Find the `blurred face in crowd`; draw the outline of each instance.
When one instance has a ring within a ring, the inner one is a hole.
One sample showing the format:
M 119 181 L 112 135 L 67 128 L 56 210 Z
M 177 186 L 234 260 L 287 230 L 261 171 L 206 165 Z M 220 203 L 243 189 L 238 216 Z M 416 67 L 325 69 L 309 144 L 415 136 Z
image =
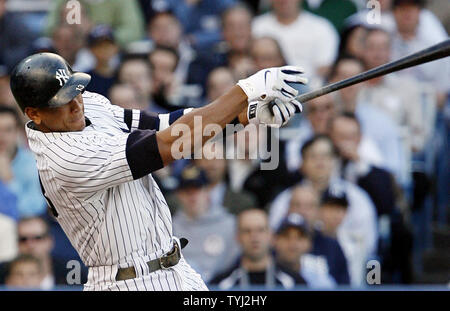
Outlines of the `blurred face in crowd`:
M 228 61 L 228 67 L 232 70 L 235 81 L 242 79 L 244 79 L 248 77 L 256 72 L 255 65 L 252 57 L 248 54 L 235 54 L 229 56 Z
M 277 16 L 277 17 L 284 18 L 288 18 L 293 16 L 294 15 L 296 16 L 300 9 L 300 6 L 302 2 L 302 0 L 272 0 L 271 2 L 274 11 Z
M 176 49 L 181 41 L 182 31 L 181 25 L 175 16 L 169 14 L 164 13 L 156 15 L 153 19 L 151 23 L 149 24 L 148 33 L 151 39 L 158 45 L 168 46 Z
M 319 200 L 317 192 L 310 186 L 304 185 L 294 187 L 289 205 L 289 209 L 288 213 L 295 213 L 299 214 L 304 217 L 307 223 L 312 226 L 316 222 L 318 215 Z
M 73 65 L 75 61 L 77 53 L 82 47 L 84 43 L 84 39 L 83 35 L 79 32 L 77 27 L 70 25 L 64 24 L 55 29 L 52 39 L 54 47 L 57 53 L 63 57 L 69 64 Z
M 288 227 L 275 235 L 274 243 L 274 247 L 276 252 L 277 260 L 289 267 L 294 267 L 299 265 L 300 260 L 301 256 L 307 253 L 311 250 L 312 246 L 311 240 L 301 229 L 293 227 Z
M 384 31 L 380 30 L 376 30 L 368 33 L 366 37 L 365 44 L 365 51 L 363 57 L 365 63 L 368 69 L 370 69 L 384 64 L 390 61 L 390 40 L 389 35 Z
M 339 153 L 342 157 L 352 159 L 354 155 L 351 153 L 357 152 L 359 144 L 361 140 L 361 135 L 359 125 L 355 120 L 342 116 L 340 116 L 331 121 L 330 128 L 330 136 Z
M 107 65 L 108 65 L 110 60 L 116 55 L 118 51 L 118 47 L 114 42 L 107 40 L 101 40 L 89 48 L 96 59 L 98 64 Z
M 335 204 L 323 204 L 320 209 L 320 218 L 323 224 L 323 230 L 325 234 L 335 237 L 338 228 L 344 219 L 346 214 L 346 208 Z
M 15 100 L 10 88 L 10 81 L 9 76 L 2 76 L 4 77 L 0 77 L 0 105 L 12 106 L 16 106 Z
M 367 32 L 365 28 L 360 26 L 359 26 L 352 30 L 352 31 L 348 38 L 345 49 L 347 53 L 354 56 L 359 58 L 363 57 L 364 51 L 364 39 Z
M 235 80 L 232 73 L 229 69 L 224 67 L 220 67 L 215 69 L 209 74 L 207 84 L 207 96 L 209 101 L 211 102 L 215 100 L 224 94 L 232 88 L 235 84 Z
M 397 6 L 393 9 L 393 14 L 396 22 L 397 28 L 400 33 L 415 34 L 417 28 L 419 23 L 419 18 L 421 9 L 419 5 L 413 4 L 405 3 Z
M 244 256 L 251 261 L 256 262 L 264 258 L 269 254 L 271 239 L 271 232 L 269 227 L 267 215 L 262 210 L 251 209 L 253 210 L 247 210 L 239 214 L 238 219 L 238 226 L 237 239 L 241 247 Z
M 181 203 L 184 211 L 189 218 L 196 218 L 203 214 L 208 208 L 209 202 L 209 193 L 206 187 L 197 187 L 191 186 L 193 187 L 187 187 L 182 189 L 178 189 L 176 192 L 177 197 Z
M 335 109 L 332 95 L 325 95 L 312 100 L 308 102 L 307 109 L 307 117 L 310 122 L 312 127 L 315 134 L 323 134 L 327 132 L 327 127 L 329 122 L 335 113 Z
M 86 125 L 84 113 L 84 102 L 81 94 L 78 94 L 75 98 L 65 105 L 53 108 L 46 107 L 42 108 L 26 107 L 25 111 L 28 117 L 38 126 L 40 131 L 45 132 L 69 132 L 80 131 L 84 129 Z
M 44 222 L 44 221 L 38 218 L 33 218 L 29 219 L 23 220 L 18 224 L 19 251 L 20 254 L 25 254 L 34 256 L 39 259 L 43 259 L 50 255 L 50 253 L 53 247 L 53 240 L 48 232 L 48 228 Z
M 301 168 L 302 173 L 310 180 L 316 182 L 324 183 L 328 182 L 334 168 L 334 164 L 335 158 L 334 159 L 333 149 L 332 145 L 330 141 L 326 139 L 319 139 L 308 148 L 305 152 L 303 156 L 303 160 Z
M 391 9 L 392 1 L 393 0 L 378 0 L 380 4 L 380 9 L 383 11 L 389 11 Z
M 163 86 L 169 84 L 174 78 L 174 72 L 176 68 L 177 62 L 177 57 L 172 53 L 168 51 L 159 49 L 161 50 L 156 50 L 150 54 L 149 59 L 152 69 L 152 74 L 153 84 L 154 90 L 159 90 Z
M 330 82 L 335 82 L 343 80 L 363 72 L 364 69 L 362 63 L 356 60 L 345 59 L 340 61 L 337 65 L 335 74 L 331 77 Z M 354 113 L 356 108 L 356 103 L 355 101 L 358 93 L 361 88 L 361 84 L 355 84 L 355 85 L 348 87 L 342 89 L 338 91 L 341 98 L 344 104 L 342 108 L 346 111 Z
M 5 152 L 11 156 L 15 151 L 17 145 L 17 141 L 19 132 L 16 118 L 10 113 L 0 113 L 0 154 Z
M 111 88 L 109 92 L 109 98 L 113 105 L 117 105 L 123 108 L 128 109 L 145 109 L 145 107 L 138 101 L 138 97 L 135 89 L 131 85 L 125 84 L 119 84 L 121 85 L 116 85 Z
M 16 104 L 16 100 L 15 100 L 10 88 L 9 83 L 9 76 L 2 76 L 4 77 L 0 77 L 0 105 L 13 106 L 17 105 Z
M 261 70 L 265 68 L 285 66 L 285 62 L 280 47 L 274 39 L 266 37 L 263 38 L 256 39 L 252 42 L 251 49 L 251 54 L 255 64 L 257 70 Z
M 216 144 L 208 143 L 203 146 L 203 154 L 204 156 L 200 159 L 196 159 L 195 162 L 196 166 L 202 168 L 206 173 L 208 180 L 211 185 L 215 185 L 223 181 L 225 177 L 226 170 L 226 166 L 227 162 L 223 153 L 223 149 L 222 145 Z
M 119 76 L 119 80 L 123 83 L 127 83 L 133 86 L 137 92 L 139 96 L 147 100 L 150 96 L 152 85 L 151 74 L 151 70 L 147 62 L 143 60 L 137 59 L 131 59 L 133 60 L 128 60 L 123 63 L 120 69 Z
M 25 288 L 39 288 L 42 278 L 40 266 L 37 261 L 27 260 L 22 260 L 13 264 L 7 277 L 6 276 L 5 284 L 10 287 Z
M 6 10 L 6 0 L 0 0 L 0 18 L 5 14 Z
M 242 8 L 235 8 L 225 13 L 223 20 L 223 35 L 225 40 L 230 46 L 231 50 L 242 52 L 247 51 L 251 38 L 251 26 L 252 16 L 246 9 Z

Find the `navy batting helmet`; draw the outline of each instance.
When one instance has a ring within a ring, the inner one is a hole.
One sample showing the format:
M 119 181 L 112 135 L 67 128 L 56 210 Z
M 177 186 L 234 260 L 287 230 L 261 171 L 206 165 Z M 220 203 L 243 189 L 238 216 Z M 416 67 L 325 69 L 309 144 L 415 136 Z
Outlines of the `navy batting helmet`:
M 10 86 L 13 94 L 22 111 L 27 107 L 34 107 L 38 108 L 45 107 L 58 107 L 68 103 L 85 89 L 91 78 L 89 74 L 78 72 L 73 72 L 70 66 L 61 56 L 51 53 L 39 53 L 27 57 L 17 64 L 13 70 L 11 75 Z

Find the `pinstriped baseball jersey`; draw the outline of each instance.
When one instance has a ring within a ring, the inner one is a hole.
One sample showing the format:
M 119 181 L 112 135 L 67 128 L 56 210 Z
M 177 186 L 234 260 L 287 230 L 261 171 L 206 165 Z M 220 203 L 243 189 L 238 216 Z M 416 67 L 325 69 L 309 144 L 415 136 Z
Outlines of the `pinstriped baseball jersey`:
M 136 286 L 131 289 L 170 289 L 174 290 L 186 288 L 185 284 L 175 277 L 176 269 L 160 271 L 150 277 L 145 275 L 148 273 L 147 261 L 160 257 L 172 248 L 173 243 L 171 215 L 165 199 L 150 173 L 162 167 L 162 161 L 158 153 L 155 132 L 167 127 L 187 111 L 180 110 L 167 114 L 156 115 L 136 110 L 129 110 L 111 105 L 106 98 L 98 94 L 85 92 L 83 96 L 86 127 L 80 132 L 58 132 L 44 133 L 35 129 L 31 121 L 25 126 L 30 147 L 35 155 L 43 192 L 59 223 L 83 261 L 89 268 L 88 282 L 84 289 L 130 289 L 124 281 L 115 282 L 115 276 L 118 268 L 134 266 L 139 280 L 144 283 L 154 278 L 164 276 L 171 277 L 172 286 Z M 203 283 L 192 269 L 188 271 L 197 282 L 193 288 L 206 289 Z

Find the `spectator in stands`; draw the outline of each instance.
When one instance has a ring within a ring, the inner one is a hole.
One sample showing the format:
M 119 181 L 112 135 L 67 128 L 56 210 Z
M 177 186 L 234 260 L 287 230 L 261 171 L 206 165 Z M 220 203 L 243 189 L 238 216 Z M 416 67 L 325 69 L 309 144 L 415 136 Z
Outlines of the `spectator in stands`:
M 6 4 L 8 0 L 0 0 L 0 58 L 9 71 L 22 59 L 28 55 L 30 44 L 35 38 L 33 31 L 28 28 L 23 18 L 20 14 L 16 14 L 12 12 L 8 12 L 6 8 Z M 16 32 L 20 29 L 20 35 Z
M 173 219 L 173 230 L 175 236 L 185 237 L 190 241 L 189 246 L 183 249 L 183 254 L 201 275 L 206 282 L 220 269 L 231 264 L 238 254 L 238 248 L 234 239 L 233 230 L 235 226 L 235 221 L 234 216 L 225 211 L 224 206 L 211 204 L 208 188 L 207 189 L 208 182 L 205 171 L 193 165 L 187 165 L 181 172 L 179 178 L 179 184 L 176 191 L 176 195 L 181 204 L 182 209 L 177 211 Z
M 445 32 L 441 36 L 439 31 L 431 31 L 428 33 L 423 33 L 419 31 L 420 15 L 424 4 L 424 0 L 393 0 L 393 14 L 396 25 L 396 31 L 393 35 L 391 47 L 392 51 L 392 58 L 397 59 L 413 53 L 449 38 Z M 398 73 L 401 76 L 415 77 L 419 82 L 429 83 L 431 87 L 437 91 L 438 95 L 438 101 L 440 108 L 444 103 L 447 95 L 450 90 L 450 61 L 443 59 L 437 61 L 407 69 Z
M 204 170 L 207 176 L 209 181 L 207 186 L 209 191 L 210 201 L 212 206 L 224 206 L 231 214 L 236 214 L 245 209 L 251 208 L 256 206 L 256 200 L 253 195 L 245 191 L 241 191 L 237 192 L 232 190 L 226 179 L 227 165 L 223 145 L 219 142 L 215 143 L 207 143 L 203 148 L 203 158 L 194 160 L 196 165 Z
M 249 8 L 241 4 L 239 4 L 232 6 L 222 13 L 222 34 L 225 51 L 231 51 L 235 54 L 244 55 L 248 54 L 252 37 L 251 30 L 251 24 L 253 16 Z
M 401 78 L 395 74 L 391 74 L 373 79 L 364 84 L 360 92 L 361 99 L 369 104 L 380 108 L 394 120 L 403 135 L 402 139 L 407 143 L 409 150 L 418 151 L 422 149 L 426 140 L 427 126 L 422 118 L 422 95 L 420 86 L 413 79 Z M 368 31 L 365 41 L 365 45 L 364 62 L 367 70 L 386 63 L 391 60 L 391 40 L 389 34 L 383 30 L 379 29 L 373 29 Z
M 344 191 L 350 201 L 350 205 L 347 215 L 344 220 L 339 229 L 338 240 L 348 261 L 351 284 L 359 286 L 363 282 L 366 260 L 376 253 L 378 236 L 377 229 L 376 214 L 376 210 L 369 196 L 359 187 L 347 181 L 343 180 L 336 175 L 336 170 L 337 154 L 332 142 L 327 136 L 319 135 L 312 138 L 305 143 L 302 148 L 302 156 L 303 160 L 302 164 L 299 168 L 297 177 L 293 177 L 291 182 L 294 184 L 301 181 L 310 183 L 315 190 L 321 195 L 329 189 L 335 189 L 332 191 Z M 271 222 L 272 227 L 276 228 L 285 215 L 289 207 L 289 200 L 293 189 L 289 188 L 277 195 L 270 208 Z
M 302 10 L 300 6 L 301 0 L 285 0 L 279 1 L 271 0 L 273 11 L 257 17 L 254 20 L 252 29 L 254 37 L 269 36 L 275 38 L 279 41 L 288 64 L 291 65 L 298 65 L 304 67 L 306 73 L 310 76 L 318 75 L 322 76 L 326 74 L 334 59 L 336 57 L 338 45 L 338 34 L 330 22 L 323 18 L 308 12 Z
M 14 98 L 10 88 L 10 80 L 8 72 L 8 67 L 7 69 L 6 65 L 0 64 L 0 106 L 7 106 L 16 107 L 15 99 Z
M 308 264 L 307 253 L 311 251 L 313 243 L 311 230 L 305 220 L 300 214 L 290 213 L 283 221 L 276 232 L 274 240 L 274 246 L 277 262 L 281 265 L 286 267 L 293 271 L 298 272 L 305 280 L 308 286 L 314 288 L 329 288 L 336 285 L 335 281 L 328 273 L 324 274 L 318 272 L 316 268 Z
M 315 276 L 323 281 L 328 280 L 325 284 L 349 284 L 350 280 L 347 262 L 342 249 L 336 239 L 328 237 L 322 232 L 322 224 L 320 218 L 320 209 L 319 211 L 320 200 L 318 192 L 310 185 L 303 183 L 293 187 L 292 194 L 288 204 L 288 209 L 282 217 L 284 218 L 291 214 L 299 214 L 304 218 L 310 232 L 312 246 L 302 258 L 303 264 L 306 269 L 315 271 Z M 275 228 L 281 226 L 278 222 L 274 224 L 274 219 L 271 214 L 271 226 Z
M 237 192 L 246 191 L 252 194 L 257 200 L 257 206 L 261 208 L 266 208 L 276 195 L 288 186 L 289 176 L 286 170 L 285 164 L 278 152 L 279 142 L 273 131 L 267 130 L 267 127 L 260 127 L 249 125 L 243 130 L 239 131 L 233 136 L 227 136 L 227 146 L 232 145 L 235 147 L 227 149 L 227 158 L 230 159 L 227 164 L 227 168 L 229 179 L 229 184 L 232 190 Z M 263 168 L 267 163 L 269 168 Z M 270 163 L 277 165 L 274 167 Z
M 304 114 L 296 134 L 293 138 L 287 141 L 285 148 L 285 159 L 287 167 L 290 172 L 295 172 L 301 164 L 302 160 L 300 151 L 304 143 L 315 135 L 327 134 L 328 129 L 327 127 L 329 122 L 336 113 L 337 109 L 331 94 L 329 94 L 314 99 L 308 102 L 303 113 Z
M 379 167 L 377 160 L 372 158 L 373 153 L 371 149 L 371 145 L 363 144 L 363 140 L 359 123 L 354 114 L 348 113 L 343 113 L 333 118 L 329 124 L 329 130 L 330 136 L 341 158 L 340 168 L 342 177 L 346 180 L 358 185 L 368 193 L 377 210 L 378 216 L 391 214 L 395 208 L 395 194 L 391 175 L 385 170 Z
M 123 83 L 119 83 L 121 84 L 116 84 L 111 87 L 109 91 L 109 95 L 108 97 L 113 105 L 117 105 L 123 108 L 128 109 L 138 109 L 142 110 L 148 107 L 146 105 L 142 107 L 142 103 L 139 100 L 139 98 L 136 90 L 129 84 Z
M 340 39 L 337 60 L 345 56 L 351 56 L 357 58 L 362 58 L 364 51 L 364 41 L 367 30 L 366 18 L 362 17 L 357 14 L 346 19 L 341 30 L 340 35 Z
M 257 71 L 266 68 L 283 66 L 287 64 L 282 52 L 281 48 L 277 40 L 271 37 L 259 37 L 261 38 L 256 38 L 252 41 L 250 51 L 252 57 L 255 64 L 255 70 Z
M 175 71 L 175 75 L 180 83 L 186 83 L 189 66 L 191 62 L 196 58 L 195 53 L 189 42 L 184 36 L 182 25 L 172 11 L 166 10 L 158 10 L 151 18 L 147 27 L 147 34 L 150 40 L 152 40 L 154 46 L 163 46 L 175 49 L 179 57 Z
M 251 39 L 251 31 L 252 13 L 247 7 L 241 4 L 237 4 L 224 11 L 222 15 L 222 32 L 221 41 L 217 42 L 207 48 L 201 49 L 197 51 L 197 56 L 196 60 L 192 62 L 189 71 L 189 76 L 188 81 L 192 84 L 197 84 L 206 89 L 206 84 L 207 78 L 211 71 L 218 67 L 226 66 L 230 66 L 248 55 Z
M 322 196 L 320 203 L 320 207 L 319 218 L 322 224 L 322 232 L 327 236 L 332 238 L 337 239 L 338 231 L 339 227 L 343 221 L 346 215 L 349 204 L 347 197 L 345 192 L 336 192 L 326 191 Z
M 20 129 L 22 122 L 16 109 L 6 106 L 0 106 L 0 180 L 17 196 L 17 206 L 19 217 L 44 214 L 46 205 L 40 186 L 34 157 L 29 150 L 22 145 L 19 139 Z
M 210 72 L 208 77 L 207 86 L 207 102 L 209 103 L 215 100 L 224 94 L 235 85 L 236 81 L 231 70 L 226 67 L 219 67 Z
M 148 57 L 151 68 L 152 76 L 152 97 L 155 104 L 169 111 L 173 111 L 181 108 L 180 106 L 185 104 L 183 101 L 183 96 L 181 87 L 181 83 L 176 77 L 175 72 L 179 59 L 177 51 L 170 47 L 160 46 L 156 46 L 150 53 Z
M 91 52 L 95 58 L 95 68 L 87 72 L 91 77 L 91 81 L 87 87 L 87 91 L 98 93 L 104 96 L 107 96 L 109 90 L 115 81 L 115 69 L 114 60 L 117 56 L 118 51 L 118 47 L 115 42 L 114 35 L 111 28 L 106 25 L 98 25 L 93 28 L 88 37 L 88 45 Z
M 42 289 L 41 285 L 42 279 L 42 265 L 38 258 L 31 255 L 20 255 L 17 257 L 8 264 L 8 270 L 5 279 L 5 284 L 7 287 L 20 289 L 24 290 L 37 289 Z
M 254 62 L 250 54 L 233 54 L 233 53 L 229 55 L 229 59 L 228 68 L 232 70 L 235 80 L 237 81 L 255 73 L 256 71 Z
M 392 74 L 369 80 L 361 90 L 360 95 L 362 100 L 385 111 L 394 121 L 399 129 L 401 136 L 400 138 L 405 147 L 404 163 L 408 165 L 407 171 L 409 174 L 406 179 L 405 183 L 412 190 L 412 210 L 422 210 L 430 188 L 430 180 L 429 173 L 425 168 L 431 164 L 426 162 L 430 149 L 429 140 L 434 129 L 436 113 L 436 102 L 435 93 L 423 84 L 410 77 L 400 76 L 396 74 Z M 366 51 L 364 58 L 366 69 L 370 69 L 390 61 L 391 51 L 391 40 L 389 34 L 382 30 L 376 29 L 368 32 L 365 43 Z
M 165 0 L 170 4 L 169 8 L 173 11 L 180 21 L 183 26 L 184 31 L 192 45 L 198 50 L 209 46 L 219 41 L 220 39 L 220 17 L 223 12 L 235 4 L 236 0 L 225 0 L 221 1 L 209 0 Z
M 89 18 L 93 24 L 106 24 L 113 28 L 118 44 L 122 47 L 133 41 L 139 40 L 143 38 L 144 28 L 143 16 L 136 0 L 120 1 L 122 0 L 98 1 L 91 1 L 81 0 L 80 2 L 85 9 Z M 53 33 L 65 20 L 69 16 L 65 12 L 65 8 L 66 0 L 57 0 L 48 15 L 48 22 L 46 30 L 47 34 Z
M 95 60 L 91 53 L 86 49 L 84 48 L 86 37 L 84 33 L 79 31 L 77 25 L 62 24 L 51 33 L 51 36 L 55 52 L 63 57 L 69 64 L 73 70 L 80 71 L 89 70 L 95 66 Z
M 1 235 L 0 244 L 0 263 L 11 260 L 16 256 L 18 251 L 17 242 L 17 224 L 16 222 L 18 214 L 16 203 L 17 201 L 16 196 L 8 189 L 4 183 L 0 181 L 0 202 L 2 202 L 0 205 L 0 237 Z
M 66 267 L 66 262 L 61 261 L 57 258 L 51 256 L 51 252 L 54 246 L 54 240 L 50 233 L 48 223 L 41 217 L 22 218 L 18 224 L 19 253 L 22 254 L 35 256 L 41 262 L 42 280 L 39 286 L 43 289 L 50 289 L 57 285 L 67 285 L 67 275 L 69 271 Z M 86 282 L 86 274 L 81 271 L 80 270 L 82 283 Z
M 244 289 L 254 285 L 261 286 L 270 289 L 280 286 L 286 289 L 291 289 L 297 285 L 302 285 L 306 284 L 305 280 L 298 274 L 284 267 L 277 263 L 271 251 L 272 232 L 269 226 L 268 219 L 266 212 L 260 209 L 250 209 L 242 211 L 238 216 L 237 227 L 237 239 L 241 248 L 241 256 L 237 262 L 223 272 L 217 275 L 210 281 L 210 285 L 217 285 L 220 290 L 228 290 L 232 288 L 239 288 Z
M 146 58 L 130 56 L 123 59 L 118 69 L 118 81 L 121 83 L 130 84 L 137 92 L 140 110 L 153 110 L 157 112 L 167 112 L 166 110 L 155 105 L 151 96 L 152 84 L 152 75 L 150 63 Z
M 404 154 L 404 145 L 401 143 L 399 130 L 396 125 L 386 112 L 372 105 L 370 105 L 358 97 L 362 84 L 357 84 L 338 91 L 333 94 L 338 111 L 355 114 L 360 124 L 362 135 L 367 137 L 374 141 L 379 150 L 384 161 L 380 165 L 395 176 L 398 185 L 405 186 L 406 176 L 407 175 Z M 364 67 L 362 63 L 359 59 L 349 56 L 344 56 L 336 61 L 331 71 L 329 78 L 330 82 L 337 82 L 351 77 L 364 71 Z

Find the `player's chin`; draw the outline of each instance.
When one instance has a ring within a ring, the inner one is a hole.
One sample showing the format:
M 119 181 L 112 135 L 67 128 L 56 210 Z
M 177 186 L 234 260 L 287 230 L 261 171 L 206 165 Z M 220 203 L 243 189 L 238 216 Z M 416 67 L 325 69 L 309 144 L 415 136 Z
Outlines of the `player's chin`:
M 80 131 L 84 129 L 86 125 L 86 122 L 84 116 L 81 117 L 76 119 L 70 122 L 68 127 L 69 127 L 71 131 Z

